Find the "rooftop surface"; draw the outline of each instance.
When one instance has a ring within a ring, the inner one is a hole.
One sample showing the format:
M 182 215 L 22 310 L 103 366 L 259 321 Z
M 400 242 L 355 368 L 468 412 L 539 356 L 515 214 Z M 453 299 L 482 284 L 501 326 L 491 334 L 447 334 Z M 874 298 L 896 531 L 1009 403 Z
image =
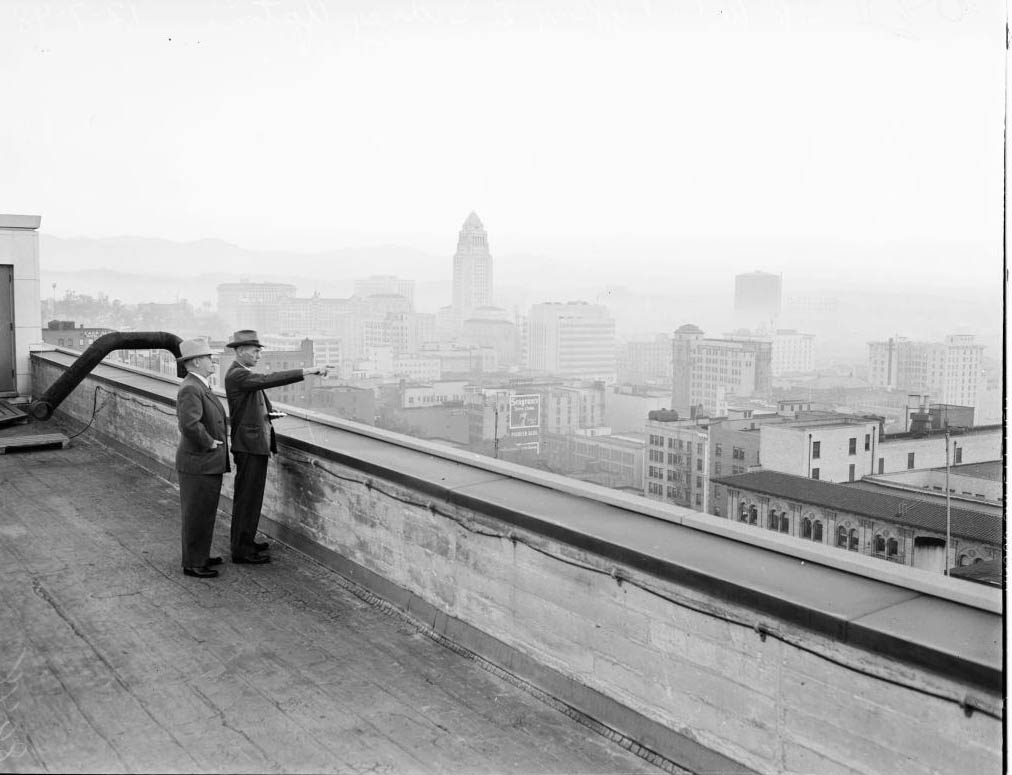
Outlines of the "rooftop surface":
M 950 466 L 951 473 L 959 475 L 967 476 L 994 481 L 1002 481 L 1004 473 L 1004 463 L 1000 460 L 975 463 L 961 464 Z M 943 466 L 935 470 L 944 470 Z
M 426 636 L 408 620 L 353 595 L 345 579 L 290 548 L 275 542 L 270 566 L 225 565 L 218 579 L 198 580 L 181 575 L 178 494 L 174 486 L 89 440 L 87 432 L 64 449 L 42 449 L 0 455 L 0 724 L 7 732 L 0 745 L 0 769 L 10 772 L 185 772 L 634 773 L 659 772 L 651 764 Z M 219 513 L 213 553 L 227 557 L 227 519 Z M 58 431 L 52 422 L 33 426 Z

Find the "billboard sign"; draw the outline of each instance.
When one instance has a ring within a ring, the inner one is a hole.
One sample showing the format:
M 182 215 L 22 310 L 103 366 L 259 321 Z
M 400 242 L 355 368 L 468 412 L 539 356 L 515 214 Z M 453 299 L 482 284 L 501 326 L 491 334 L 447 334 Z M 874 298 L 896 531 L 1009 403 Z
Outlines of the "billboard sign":
M 527 394 L 523 395 L 511 395 L 509 402 L 509 430 L 516 430 L 531 429 L 535 432 L 540 426 L 541 395 L 537 394 Z M 527 434 L 510 434 L 515 435 L 529 435 Z

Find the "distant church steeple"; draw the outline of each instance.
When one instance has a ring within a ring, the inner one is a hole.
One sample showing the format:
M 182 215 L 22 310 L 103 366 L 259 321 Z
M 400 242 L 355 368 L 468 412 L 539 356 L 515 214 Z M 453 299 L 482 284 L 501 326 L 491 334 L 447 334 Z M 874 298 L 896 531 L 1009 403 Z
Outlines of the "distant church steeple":
M 473 210 L 466 219 L 459 233 L 457 249 L 453 261 L 453 309 L 458 321 L 467 319 L 475 308 L 492 305 L 493 291 L 493 271 L 492 258 L 489 251 L 487 233 L 478 215 Z

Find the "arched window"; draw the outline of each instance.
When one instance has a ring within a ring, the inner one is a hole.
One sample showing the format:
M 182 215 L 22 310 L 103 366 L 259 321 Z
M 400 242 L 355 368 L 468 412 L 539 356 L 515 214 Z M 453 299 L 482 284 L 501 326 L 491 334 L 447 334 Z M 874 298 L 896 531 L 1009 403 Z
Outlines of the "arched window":
M 983 558 L 979 557 L 977 558 L 975 558 L 973 564 L 977 564 L 983 562 Z
M 754 505 L 749 506 L 749 519 L 748 521 L 750 525 L 757 525 L 758 517 L 758 508 Z
M 786 512 L 781 510 L 780 515 L 780 533 L 788 533 L 790 528 L 790 522 Z
M 970 560 L 969 555 L 963 554 L 959 556 L 958 563 L 958 567 L 964 567 L 970 564 Z
M 821 521 L 815 521 L 813 526 L 812 535 L 812 540 L 818 542 L 823 542 L 823 526 Z
M 812 523 L 810 519 L 805 517 L 802 522 L 802 537 L 804 538 L 811 539 L 812 535 Z
M 885 554 L 886 548 L 885 538 L 881 535 L 876 535 L 874 543 L 874 552 L 877 554 Z
M 898 541 L 894 538 L 890 538 L 887 542 L 886 551 L 887 557 L 896 557 L 898 554 Z
M 739 508 L 739 521 L 743 522 L 747 521 L 748 508 L 747 503 L 741 502 Z
M 848 543 L 847 528 L 842 526 L 840 526 L 837 531 L 837 546 L 839 547 L 846 548 Z
M 768 521 L 767 525 L 768 529 L 773 530 L 777 530 L 779 523 L 779 518 L 776 510 L 771 508 L 768 514 Z
M 850 551 L 859 551 L 859 544 L 858 533 L 857 529 L 852 528 L 849 532 L 849 547 L 848 547 Z

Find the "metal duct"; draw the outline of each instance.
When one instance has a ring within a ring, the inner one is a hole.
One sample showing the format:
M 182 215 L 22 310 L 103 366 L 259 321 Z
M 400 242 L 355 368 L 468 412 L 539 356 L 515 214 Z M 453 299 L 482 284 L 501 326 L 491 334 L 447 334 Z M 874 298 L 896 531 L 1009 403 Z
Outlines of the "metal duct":
M 84 351 L 63 375 L 38 400 L 31 403 L 28 411 L 36 420 L 48 420 L 59 405 L 73 390 L 103 359 L 111 351 L 129 349 L 166 349 L 178 358 L 180 354 L 179 343 L 183 340 L 176 335 L 165 332 L 113 332 L 100 337 Z M 177 376 L 185 377 L 185 369 L 177 362 Z

